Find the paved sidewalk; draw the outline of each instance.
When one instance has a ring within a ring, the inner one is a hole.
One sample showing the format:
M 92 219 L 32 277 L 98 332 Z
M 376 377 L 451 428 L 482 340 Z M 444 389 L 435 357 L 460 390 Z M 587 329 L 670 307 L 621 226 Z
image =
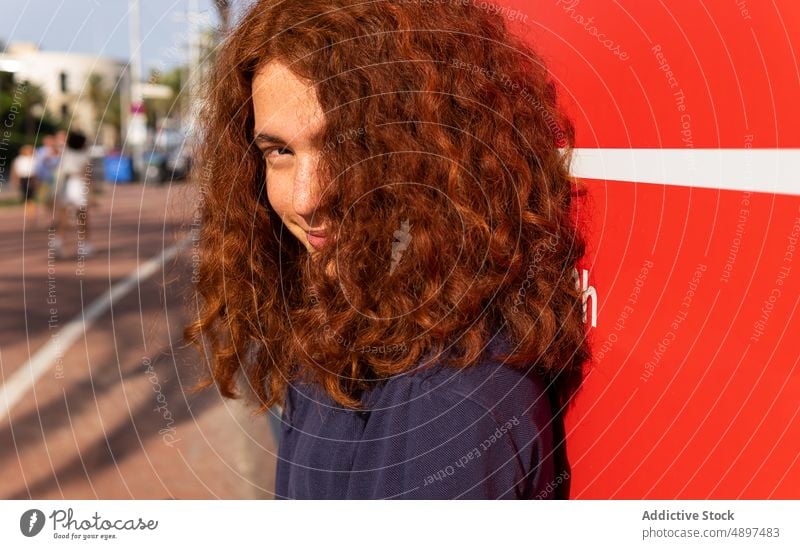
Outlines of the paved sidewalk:
M 136 185 L 106 186 L 90 219 L 95 255 L 83 261 L 73 255 L 61 261 L 48 257 L 48 236 L 43 219 L 36 227 L 23 217 L 22 206 L 0 206 L 0 384 L 20 379 L 23 387 L 9 412 L 0 416 L 0 498 L 151 498 L 273 498 L 276 447 L 267 415 L 255 418 L 238 402 L 222 400 L 213 389 L 191 397 L 186 391 L 198 377 L 201 361 L 195 349 L 185 346 L 181 334 L 190 312 L 191 243 L 126 292 L 108 299 L 108 291 L 125 281 L 138 267 L 189 236 L 195 196 L 190 186 L 182 184 L 164 187 Z M 35 380 L 23 366 L 31 360 L 39 360 L 47 347 L 57 349 L 41 376 Z M 90 304 L 104 301 L 108 303 L 97 315 L 93 324 L 70 345 L 68 333 L 76 325 L 83 327 L 92 313 Z M 74 242 L 68 241 L 67 252 L 74 254 Z M 7 188 L 0 197 L 10 196 Z

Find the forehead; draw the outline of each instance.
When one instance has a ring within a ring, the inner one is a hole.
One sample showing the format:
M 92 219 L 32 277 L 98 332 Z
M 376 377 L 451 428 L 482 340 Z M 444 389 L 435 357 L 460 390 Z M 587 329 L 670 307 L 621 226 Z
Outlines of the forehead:
M 252 98 L 254 110 L 254 135 L 265 134 L 278 136 L 288 143 L 290 141 L 298 143 L 308 141 L 317 136 L 324 123 L 324 116 L 313 86 L 308 81 L 300 79 L 284 65 L 278 61 L 270 61 L 257 71 L 252 81 Z

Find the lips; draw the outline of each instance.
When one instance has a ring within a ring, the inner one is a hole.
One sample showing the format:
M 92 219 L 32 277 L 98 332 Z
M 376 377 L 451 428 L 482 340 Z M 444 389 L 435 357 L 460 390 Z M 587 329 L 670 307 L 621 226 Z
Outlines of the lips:
M 308 243 L 316 249 L 320 249 L 325 245 L 328 240 L 327 234 L 322 231 L 313 231 L 307 233 Z

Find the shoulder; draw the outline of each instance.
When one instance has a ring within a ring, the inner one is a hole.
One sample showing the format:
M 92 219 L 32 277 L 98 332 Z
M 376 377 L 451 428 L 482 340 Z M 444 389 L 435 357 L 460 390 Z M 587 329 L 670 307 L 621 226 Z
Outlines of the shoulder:
M 365 427 L 354 466 L 355 470 L 380 472 L 377 479 L 371 477 L 362 492 L 371 497 L 405 493 L 407 497 L 476 497 L 480 498 L 527 497 L 540 491 L 539 484 L 552 476 L 552 451 L 551 410 L 545 384 L 533 373 L 514 369 L 495 359 L 489 358 L 464 369 L 436 366 L 394 377 L 373 390 L 366 401 Z
M 459 369 L 435 364 L 423 369 L 395 376 L 373 390 L 365 402 L 372 411 L 396 407 L 406 403 L 415 403 L 412 408 L 439 411 L 452 407 L 453 403 L 463 403 L 462 408 L 468 408 L 475 412 L 485 412 L 499 424 L 503 423 L 512 418 L 524 416 L 530 420 L 543 423 L 550 423 L 552 410 L 546 381 L 532 368 L 524 369 L 514 368 L 491 356 L 487 356 L 473 365 Z M 498 349 L 495 344 L 491 350 Z
M 520 468 L 527 471 L 546 458 L 552 449 L 554 416 L 546 384 L 537 373 L 513 368 L 490 356 L 473 365 L 460 369 L 434 364 L 427 368 L 391 378 L 383 385 L 375 388 L 364 402 L 366 410 L 364 440 L 391 442 L 411 454 L 423 454 L 439 447 L 451 447 L 450 453 L 461 453 L 474 446 L 492 446 L 491 454 L 499 461 L 510 459 L 520 462 Z

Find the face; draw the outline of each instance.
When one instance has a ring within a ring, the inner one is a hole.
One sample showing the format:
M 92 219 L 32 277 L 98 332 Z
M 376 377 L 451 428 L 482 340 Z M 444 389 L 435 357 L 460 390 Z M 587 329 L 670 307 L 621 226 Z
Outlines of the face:
M 330 240 L 325 227 L 321 227 L 314 214 L 321 190 L 316 171 L 321 149 L 320 133 L 324 126 L 324 116 L 311 85 L 295 76 L 286 66 L 277 61 L 271 61 L 255 74 L 252 85 L 252 95 L 255 123 L 253 132 L 255 144 L 262 153 L 266 169 L 267 196 L 271 206 L 280 217 L 288 230 L 311 252 L 327 244 Z
M 46 136 L 43 141 L 43 143 L 47 148 L 47 152 L 52 155 L 53 154 L 58 154 L 58 150 L 59 144 L 54 136 Z

